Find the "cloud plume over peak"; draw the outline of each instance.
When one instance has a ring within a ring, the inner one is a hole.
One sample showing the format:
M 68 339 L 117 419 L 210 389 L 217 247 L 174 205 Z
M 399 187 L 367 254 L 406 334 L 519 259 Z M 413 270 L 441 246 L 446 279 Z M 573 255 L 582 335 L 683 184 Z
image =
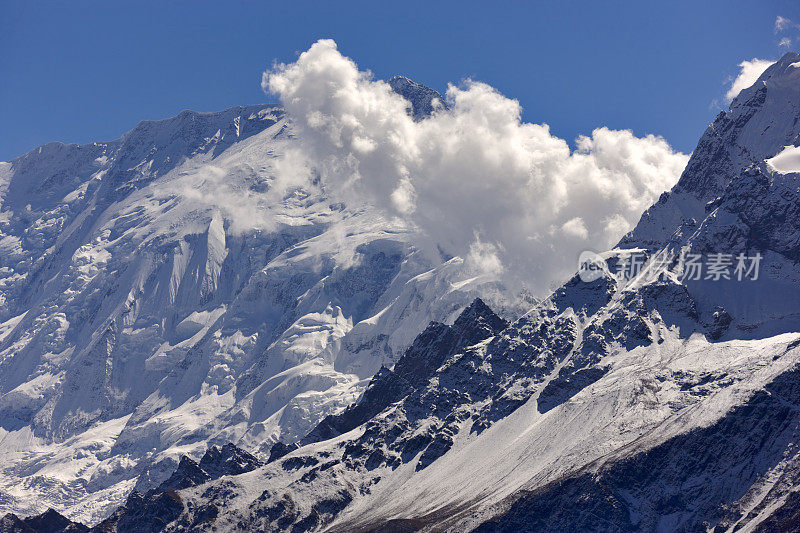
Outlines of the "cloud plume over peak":
M 726 102 L 730 102 L 743 90 L 753 85 L 769 66 L 776 62 L 773 60 L 768 60 L 753 58 L 754 59 L 742 61 L 739 65 L 740 71 L 738 75 L 731 83 L 730 87 L 726 93 L 725 98 Z
M 509 281 L 523 282 L 541 294 L 552 280 L 572 273 L 580 250 L 610 247 L 637 220 L 643 210 L 677 181 L 688 157 L 673 150 L 663 138 L 651 135 L 639 139 L 628 130 L 616 131 L 603 127 L 577 139 L 574 152 L 566 141 L 552 135 L 547 125 L 522 122 L 520 102 L 506 97 L 487 84 L 468 80 L 460 85 L 450 85 L 446 91 L 447 108 L 436 109 L 430 117 L 415 121 L 408 111 L 409 103 L 350 59 L 340 54 L 333 40 L 319 40 L 291 64 L 277 65 L 263 74 L 262 88 L 278 96 L 292 119 L 306 161 L 316 169 L 329 193 L 348 203 L 362 202 L 372 204 L 419 227 L 431 246 L 464 257 L 489 274 L 502 275 Z

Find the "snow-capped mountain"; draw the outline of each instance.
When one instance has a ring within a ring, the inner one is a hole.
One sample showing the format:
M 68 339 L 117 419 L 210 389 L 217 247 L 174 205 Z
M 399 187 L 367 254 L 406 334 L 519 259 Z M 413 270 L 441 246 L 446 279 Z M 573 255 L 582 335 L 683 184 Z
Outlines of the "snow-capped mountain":
M 590 279 L 577 275 L 524 316 L 507 325 L 479 300 L 449 326 L 432 325 L 419 335 L 393 367 L 379 370 L 358 402 L 325 420 L 294 445 L 276 444 L 268 464 L 246 463 L 249 471 L 217 477 L 186 460 L 172 479 L 183 488 L 135 493 L 98 527 L 103 531 L 154 530 L 380 531 L 555 531 L 793 531 L 799 521 L 800 368 L 800 166 L 791 166 L 800 136 L 800 54 L 787 54 L 737 97 L 704 133 L 679 183 L 645 213 L 637 227 L 620 242 Z M 706 269 L 695 279 L 691 257 L 700 257 Z M 736 257 L 759 266 L 737 274 Z M 643 268 L 625 272 L 640 256 Z
M 308 434 L 321 419 L 351 404 L 381 366 L 391 366 L 432 320 L 449 323 L 477 296 L 498 300 L 501 288 L 484 278 L 465 277 L 461 258 L 431 257 L 415 246 L 415 230 L 363 206 L 345 206 L 331 201 L 320 184 L 292 185 L 276 180 L 276 168 L 296 140 L 281 107 L 257 104 L 213 113 L 184 112 L 172 119 L 143 122 L 117 140 L 83 145 L 51 143 L 0 166 L 0 511 L 25 516 L 54 507 L 72 519 L 92 523 L 108 516 L 133 490 L 148 491 L 166 483 L 184 455 L 200 460 L 210 447 L 232 443 L 266 460 L 274 442 L 293 443 Z M 421 119 L 441 96 L 402 77 L 391 80 L 411 103 L 410 112 Z

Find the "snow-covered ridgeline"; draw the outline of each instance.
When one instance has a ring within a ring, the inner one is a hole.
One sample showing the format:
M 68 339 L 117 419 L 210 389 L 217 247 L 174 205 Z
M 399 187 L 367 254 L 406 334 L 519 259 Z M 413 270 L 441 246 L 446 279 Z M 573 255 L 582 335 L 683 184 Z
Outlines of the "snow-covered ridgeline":
M 258 104 L 212 113 L 184 112 L 172 119 L 143 122 L 116 141 L 83 145 L 51 143 L 0 166 L 0 486 L 0 512 L 13 511 L 23 516 L 53 507 L 78 520 L 94 523 L 122 502 L 134 487 L 146 491 L 168 478 L 183 453 L 199 458 L 210 445 L 233 442 L 255 453 L 267 453 L 275 440 L 295 441 L 307 433 L 321 418 L 351 403 L 381 365 L 391 365 L 431 320 L 450 320 L 477 295 L 497 299 L 500 289 L 484 280 L 465 278 L 461 258 L 428 257 L 414 247 L 415 231 L 366 208 L 351 209 L 328 201 L 320 188 L 288 186 L 275 178 L 279 157 L 295 142 L 281 108 Z

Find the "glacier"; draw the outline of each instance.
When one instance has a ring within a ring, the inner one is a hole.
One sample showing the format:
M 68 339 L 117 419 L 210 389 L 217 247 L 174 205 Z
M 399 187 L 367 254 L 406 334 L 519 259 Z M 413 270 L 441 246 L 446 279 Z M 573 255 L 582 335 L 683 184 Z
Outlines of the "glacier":
M 323 417 L 351 404 L 382 365 L 391 366 L 431 320 L 450 321 L 479 294 L 498 303 L 512 301 L 494 280 L 466 275 L 461 257 L 433 256 L 417 247 L 417 230 L 365 206 L 350 207 L 331 201 L 322 186 L 285 184 L 275 176 L 282 157 L 296 143 L 289 120 L 278 105 L 239 106 L 215 113 L 184 112 L 171 119 L 143 122 L 117 140 L 84 144 L 50 143 L 0 166 L 0 511 L 28 515 L 53 507 L 75 520 L 94 523 L 120 505 L 134 488 L 143 492 L 165 482 L 184 455 L 200 458 L 210 446 L 233 443 L 265 458 L 276 441 L 294 442 L 310 431 Z M 437 93 L 400 77 L 393 80 L 414 105 L 410 111 L 422 116 Z

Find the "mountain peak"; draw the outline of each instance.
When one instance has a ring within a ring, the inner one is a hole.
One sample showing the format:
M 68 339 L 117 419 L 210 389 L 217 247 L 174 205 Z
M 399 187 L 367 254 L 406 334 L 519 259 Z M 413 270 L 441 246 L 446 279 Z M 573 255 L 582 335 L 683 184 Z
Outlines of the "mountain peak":
M 426 86 L 417 83 L 404 76 L 395 76 L 388 81 L 392 90 L 410 102 L 412 107 L 411 114 L 415 120 L 420 120 L 429 116 L 439 107 L 447 109 L 446 101 L 439 92 Z
M 485 332 L 485 336 L 491 336 L 506 328 L 508 323 L 496 314 L 481 298 L 476 298 L 459 316 L 454 323 L 454 328 L 458 331 L 480 328 Z M 472 337 L 476 339 L 482 335 L 473 335 Z
M 795 52 L 787 52 L 777 61 L 772 65 L 766 69 L 758 79 L 755 85 L 757 86 L 759 82 L 763 82 L 782 77 L 786 75 L 791 75 L 797 72 L 800 65 L 800 54 Z
M 688 231 L 706 217 L 705 206 L 723 196 L 731 186 L 740 187 L 750 179 L 745 170 L 751 167 L 764 167 L 766 159 L 772 158 L 788 146 L 800 144 L 800 122 L 796 119 L 800 111 L 800 54 L 790 51 L 766 70 L 752 86 L 741 91 L 731 102 L 729 109 L 721 111 L 701 137 L 675 188 L 644 213 L 636 228 L 619 242 L 621 247 L 658 247 L 669 240 L 674 231 Z
M 769 91 L 773 93 L 788 92 L 786 96 L 774 94 L 773 99 L 784 105 L 796 102 L 794 95 L 798 90 L 800 78 L 800 54 L 793 52 L 787 52 L 777 61 L 768 67 L 751 86 L 741 91 L 732 101 L 730 107 L 731 111 L 742 106 L 754 106 L 754 104 L 763 104 L 766 100 L 760 91 Z M 788 109 L 784 110 L 789 113 Z

